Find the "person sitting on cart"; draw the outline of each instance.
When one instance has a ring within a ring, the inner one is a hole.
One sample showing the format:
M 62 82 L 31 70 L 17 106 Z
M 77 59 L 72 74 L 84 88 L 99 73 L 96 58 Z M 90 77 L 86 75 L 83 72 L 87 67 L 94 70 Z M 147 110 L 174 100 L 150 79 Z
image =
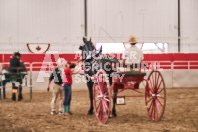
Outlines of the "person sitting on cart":
M 128 71 L 133 71 L 137 68 L 133 68 L 134 66 L 131 65 L 136 64 L 140 64 L 143 60 L 144 58 L 142 50 L 137 47 L 136 46 L 137 42 L 138 44 L 138 39 L 133 36 L 130 36 L 129 41 L 128 39 L 128 43 L 130 43 L 131 47 L 127 49 L 123 52 L 121 63 L 126 64 L 132 66 L 132 68 L 130 68 L 130 70 L 128 70 L 128 67 L 127 70 Z M 138 70 L 139 68 L 137 66 Z
M 13 74 L 18 73 L 21 71 L 18 69 L 16 69 L 20 67 L 20 65 L 22 65 L 20 61 L 21 55 L 19 52 L 16 52 L 12 55 L 14 56 L 10 59 L 10 63 L 9 72 L 11 73 L 15 73 Z M 12 96 L 12 100 L 15 101 L 16 101 L 16 92 L 18 88 L 15 86 L 15 82 L 12 82 L 12 89 L 13 91 Z M 21 78 L 19 83 L 20 83 L 19 87 L 18 96 L 18 101 L 22 100 L 23 99 L 22 94 L 22 85 L 21 87 L 22 82 L 22 78 Z

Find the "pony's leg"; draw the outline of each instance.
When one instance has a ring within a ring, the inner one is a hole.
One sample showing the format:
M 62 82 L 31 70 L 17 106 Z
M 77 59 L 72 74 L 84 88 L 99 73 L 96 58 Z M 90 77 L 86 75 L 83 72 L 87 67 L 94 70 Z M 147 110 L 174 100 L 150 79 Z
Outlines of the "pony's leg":
M 6 81 L 4 81 L 2 82 L 3 86 L 3 98 L 6 99 L 6 91 L 5 87 L 6 85 Z
M 15 101 L 16 101 L 16 93 L 15 93 L 12 91 L 12 100 Z M 14 89 L 15 91 L 17 88 L 17 86 L 16 88 L 15 83 L 12 83 L 12 90 Z
M 113 80 L 112 82 L 112 77 L 110 73 L 109 75 L 109 81 L 110 87 L 111 87 Z M 108 107 L 109 106 L 109 102 L 107 102 Z M 110 99 L 111 101 L 111 96 Z M 111 110 L 110 113 L 111 115 Z M 111 108 L 110 107 L 110 109 L 111 109 Z
M 117 116 L 115 106 L 117 98 L 118 97 L 113 97 L 113 105 L 112 112 L 112 116 L 116 117 Z M 117 96 L 117 94 L 118 90 L 113 90 L 113 96 Z
M 90 104 L 90 108 L 88 112 L 88 115 L 92 115 L 93 113 L 93 85 L 94 83 L 90 80 L 88 81 L 87 79 L 87 84 L 89 91 Z
M 111 114 L 111 116 L 116 117 L 117 116 L 115 106 L 117 97 L 113 97 L 113 106 Z M 113 82 L 113 79 L 111 75 L 109 77 L 109 82 L 111 86 Z M 117 96 L 117 94 L 118 90 L 113 90 L 113 96 Z
M 18 101 L 22 100 L 23 99 L 22 92 L 22 83 L 20 83 L 19 88 Z
M 1 85 L 0 87 L 0 100 L 1 98 Z

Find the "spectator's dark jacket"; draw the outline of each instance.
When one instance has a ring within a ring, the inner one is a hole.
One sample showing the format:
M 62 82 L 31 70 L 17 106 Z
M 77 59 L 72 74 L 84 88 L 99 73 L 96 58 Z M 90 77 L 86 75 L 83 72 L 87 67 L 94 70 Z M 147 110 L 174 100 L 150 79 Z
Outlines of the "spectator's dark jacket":
M 27 71 L 26 68 L 25 64 L 22 62 L 20 62 L 20 67 L 23 68 L 19 71 L 22 72 L 26 72 Z
M 27 72 L 25 64 L 22 62 L 20 62 L 20 67 L 23 68 L 19 71 L 22 72 Z M 22 78 L 26 77 L 25 76 L 24 74 Z
M 10 68 L 15 68 L 20 67 L 20 60 L 15 57 L 14 57 L 10 59 Z M 18 71 L 15 69 L 9 69 L 9 72 L 16 73 Z

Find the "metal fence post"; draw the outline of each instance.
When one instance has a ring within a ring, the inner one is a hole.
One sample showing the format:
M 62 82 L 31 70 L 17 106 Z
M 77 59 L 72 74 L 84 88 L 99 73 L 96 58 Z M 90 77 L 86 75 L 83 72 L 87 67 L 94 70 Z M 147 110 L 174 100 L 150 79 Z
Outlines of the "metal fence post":
M 32 103 L 32 63 L 30 66 L 30 100 Z

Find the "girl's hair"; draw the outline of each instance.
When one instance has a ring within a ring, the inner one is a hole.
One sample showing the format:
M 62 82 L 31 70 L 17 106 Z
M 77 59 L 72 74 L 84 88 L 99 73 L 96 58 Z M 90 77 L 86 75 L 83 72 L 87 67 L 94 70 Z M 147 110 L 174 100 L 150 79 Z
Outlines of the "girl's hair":
M 63 58 L 59 58 L 57 62 L 58 66 L 61 67 L 65 66 L 67 63 L 67 61 Z
M 66 63 L 65 66 L 65 68 L 68 68 L 69 67 L 69 63 Z

